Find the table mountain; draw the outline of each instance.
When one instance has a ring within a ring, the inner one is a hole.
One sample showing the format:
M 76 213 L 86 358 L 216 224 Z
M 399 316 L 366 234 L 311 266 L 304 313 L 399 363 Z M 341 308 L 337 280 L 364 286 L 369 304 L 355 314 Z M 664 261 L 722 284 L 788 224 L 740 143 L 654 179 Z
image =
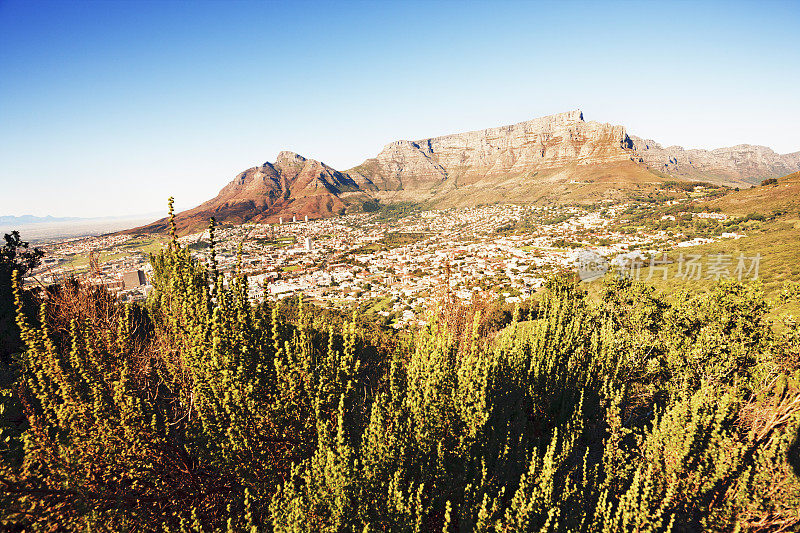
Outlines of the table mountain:
M 379 155 L 348 171 L 351 176 L 360 176 L 374 184 L 380 190 L 374 195 L 383 201 L 428 201 L 441 206 L 464 205 L 502 201 L 556 201 L 560 198 L 579 199 L 604 195 L 607 190 L 616 188 L 613 181 L 624 185 L 663 181 L 661 177 L 651 173 L 642 165 L 636 162 L 631 140 L 622 126 L 585 121 L 580 109 L 506 126 L 414 141 L 397 141 L 386 145 Z
M 735 186 L 745 186 L 800 170 L 800 152 L 780 156 L 767 147 L 746 145 L 710 150 L 686 150 L 678 146 L 663 147 L 656 142 L 629 135 L 623 126 L 585 120 L 580 109 L 505 126 L 413 141 L 401 140 L 387 144 L 378 155 L 345 172 L 340 172 L 320 162 L 302 157 L 292 152 L 281 152 L 275 162 L 251 168 L 241 173 L 211 200 L 176 217 L 179 230 L 184 233 L 204 227 L 212 215 L 222 222 L 274 222 L 279 216 L 320 218 L 359 209 L 366 200 L 423 202 L 438 207 L 470 205 L 497 202 L 555 203 L 581 201 L 588 202 L 624 196 L 628 190 L 655 186 L 667 179 L 696 180 Z M 134 231 L 162 231 L 166 229 L 166 219 L 162 220 Z
M 577 110 L 531 120 L 512 125 L 415 141 L 396 141 L 386 145 L 378 156 L 353 169 L 348 173 L 365 176 L 383 190 L 424 187 L 454 179 L 461 183 L 471 183 L 487 178 L 502 178 L 514 174 L 521 174 L 540 169 L 559 168 L 572 164 L 593 165 L 630 160 L 631 142 L 623 127 L 584 121 L 582 112 Z
M 465 185 L 478 182 L 496 181 L 548 170 L 586 166 L 601 167 L 633 161 L 659 176 L 665 175 L 732 185 L 755 184 L 766 178 L 785 175 L 800 168 L 800 152 L 781 155 L 764 146 L 743 145 L 713 150 L 688 150 L 675 146 L 665 148 L 654 141 L 628 135 L 623 126 L 584 121 L 582 111 L 575 110 L 507 126 L 413 141 L 397 141 L 386 145 L 379 155 L 348 171 L 352 175 L 362 175 L 385 191 Z

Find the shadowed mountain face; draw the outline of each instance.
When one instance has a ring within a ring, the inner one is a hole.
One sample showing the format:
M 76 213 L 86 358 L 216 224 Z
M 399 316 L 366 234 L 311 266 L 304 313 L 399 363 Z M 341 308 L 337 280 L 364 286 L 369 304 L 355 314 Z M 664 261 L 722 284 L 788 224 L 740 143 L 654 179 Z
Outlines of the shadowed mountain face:
M 685 150 L 680 147 L 664 147 L 652 141 L 629 136 L 623 126 L 584 121 L 582 111 L 576 110 L 505 126 L 414 141 L 403 140 L 390 143 L 375 157 L 345 172 L 339 172 L 320 162 L 304 158 L 292 152 L 281 152 L 275 162 L 251 168 L 241 173 L 214 198 L 197 207 L 175 216 L 179 232 L 186 233 L 203 228 L 212 215 L 221 223 L 274 222 L 281 216 L 319 218 L 359 209 L 367 199 L 376 198 L 384 202 L 403 201 L 425 202 L 433 207 L 463 206 L 497 202 L 553 203 L 610 199 L 629 189 L 651 186 L 671 177 L 684 180 L 698 180 L 727 185 L 747 185 L 800 170 L 800 152 L 780 156 L 767 147 L 746 145 L 712 150 Z M 168 225 L 165 218 L 148 226 L 131 231 L 165 231 Z

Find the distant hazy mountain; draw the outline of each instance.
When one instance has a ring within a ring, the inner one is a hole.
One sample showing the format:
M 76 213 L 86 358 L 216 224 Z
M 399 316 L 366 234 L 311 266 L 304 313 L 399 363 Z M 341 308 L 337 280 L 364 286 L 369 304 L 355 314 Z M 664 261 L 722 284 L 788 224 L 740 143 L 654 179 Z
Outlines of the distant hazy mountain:
M 321 218 L 360 208 L 366 200 L 378 200 L 384 203 L 411 201 L 439 207 L 476 205 L 497 202 L 540 203 L 591 202 L 620 196 L 626 190 L 652 186 L 667 179 L 702 181 L 733 186 L 751 186 L 766 178 L 782 176 L 800 169 L 800 153 L 778 154 L 764 146 L 744 145 L 713 150 L 690 150 L 675 146 L 663 147 L 656 142 L 628 135 L 624 126 L 585 121 L 580 109 L 505 126 L 414 141 L 402 140 L 390 143 L 375 157 L 345 172 L 340 172 L 320 162 L 304 158 L 291 152 L 281 152 L 275 162 L 251 168 L 241 173 L 214 198 L 195 208 L 177 215 L 176 220 L 180 233 L 202 229 L 212 215 L 220 222 L 269 222 L 296 217 Z M 168 225 L 163 219 L 135 231 L 164 231 Z
M 0 215 L 0 227 L 20 226 L 24 225 L 39 224 L 70 223 L 91 222 L 120 221 L 146 219 L 162 215 L 163 211 L 137 214 L 96 217 L 54 217 L 49 215 L 42 217 L 30 215 L 15 216 L 11 215 Z
M 72 221 L 82 220 L 77 217 L 60 217 L 46 216 L 42 217 L 30 215 L 15 216 L 11 215 L 0 215 L 0 225 L 22 225 L 42 223 L 48 223 Z
M 109 217 L 84 218 L 78 217 L 55 217 L 51 216 L 39 217 L 29 215 L 19 216 L 0 216 L 0 238 L 4 234 L 19 229 L 23 240 L 37 243 L 68 238 L 99 235 L 121 231 L 147 223 L 157 217 L 162 216 L 164 212 L 152 212 L 147 214 Z

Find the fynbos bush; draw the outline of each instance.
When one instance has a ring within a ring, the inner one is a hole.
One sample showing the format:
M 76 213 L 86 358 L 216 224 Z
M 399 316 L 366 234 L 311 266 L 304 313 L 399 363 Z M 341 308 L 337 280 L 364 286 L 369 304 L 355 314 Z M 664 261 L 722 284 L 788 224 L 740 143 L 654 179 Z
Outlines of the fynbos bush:
M 611 282 L 596 303 L 569 281 L 553 280 L 538 305 L 492 328 L 481 309 L 443 309 L 430 313 L 428 324 L 408 337 L 391 340 L 362 329 L 355 318 L 343 321 L 300 301 L 290 317 L 276 305 L 250 304 L 243 275 L 223 279 L 212 262 L 208 268 L 193 261 L 188 251 L 174 242 L 153 259 L 155 289 L 145 306 L 119 306 L 102 293 L 69 284 L 43 300 L 38 318 L 24 314 L 17 286 L 18 324 L 23 337 L 22 374 L 12 392 L 24 409 L 26 424 L 16 432 L 4 429 L 0 475 L 0 515 L 4 528 L 21 530 L 208 531 L 674 531 L 788 530 L 800 525 L 797 435 L 800 418 L 797 323 L 788 320 L 777 335 L 766 317 L 768 308 L 757 286 L 723 282 L 706 295 L 678 295 L 671 304 L 643 285 L 623 280 Z

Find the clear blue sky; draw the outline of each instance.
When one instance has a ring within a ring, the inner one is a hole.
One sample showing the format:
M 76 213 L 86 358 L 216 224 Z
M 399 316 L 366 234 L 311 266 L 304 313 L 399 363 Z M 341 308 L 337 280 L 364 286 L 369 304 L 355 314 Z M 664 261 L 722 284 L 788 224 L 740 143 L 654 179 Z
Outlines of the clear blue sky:
M 495 126 L 580 107 L 587 119 L 623 124 L 629 132 L 665 143 L 708 148 L 744 143 L 765 144 L 782 153 L 800 149 L 800 2 L 610 2 L 349 2 L 49 2 L 0 0 L 0 214 L 87 216 L 142 213 L 162 209 L 171 194 L 179 206 L 190 207 L 215 195 L 239 171 L 274 158 L 279 150 L 289 149 L 344 170 L 374 155 L 388 142 Z

